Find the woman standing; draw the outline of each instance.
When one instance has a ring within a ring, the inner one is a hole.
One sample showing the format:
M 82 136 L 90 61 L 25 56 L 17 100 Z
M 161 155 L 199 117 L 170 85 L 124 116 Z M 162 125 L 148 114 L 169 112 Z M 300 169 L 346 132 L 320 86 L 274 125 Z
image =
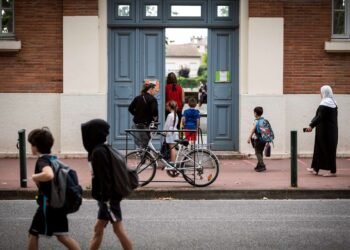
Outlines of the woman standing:
M 155 96 L 157 92 L 155 84 L 151 83 L 144 83 L 143 87 L 139 96 L 135 97 L 129 106 L 128 111 L 134 116 L 133 119 L 134 124 L 133 127 L 135 129 L 148 129 L 151 122 L 158 122 L 158 104 L 157 99 L 153 96 Z M 134 132 L 135 142 L 139 147 L 143 147 L 147 146 L 150 136 L 148 132 Z
M 175 73 L 171 72 L 170 72 L 167 77 L 166 84 L 166 91 L 165 89 L 166 97 L 166 103 L 168 103 L 171 101 L 175 101 L 177 104 L 177 113 L 179 120 L 181 120 L 182 114 L 183 105 L 185 100 L 184 92 L 182 88 L 178 83 L 177 85 L 177 79 Z M 166 113 L 166 117 L 167 117 L 169 113 L 167 110 Z M 177 128 L 179 129 L 179 124 L 178 122 Z
M 336 177 L 336 155 L 338 140 L 338 125 L 337 120 L 338 108 L 335 100 L 334 99 L 332 90 L 330 86 L 326 85 L 321 88 L 321 94 L 322 100 L 316 112 L 316 116 L 312 120 L 309 126 L 306 130 L 307 132 L 311 132 L 315 126 L 316 128 L 315 141 L 313 158 L 311 168 L 307 168 L 308 171 L 313 172 L 316 176 L 320 169 L 331 171 L 323 176 L 328 177 Z

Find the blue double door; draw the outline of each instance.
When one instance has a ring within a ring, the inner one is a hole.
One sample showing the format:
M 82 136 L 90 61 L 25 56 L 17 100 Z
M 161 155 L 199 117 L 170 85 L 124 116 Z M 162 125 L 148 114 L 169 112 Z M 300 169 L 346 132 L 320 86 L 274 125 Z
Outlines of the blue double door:
M 146 28 L 110 28 L 109 33 L 108 57 L 109 61 L 108 112 L 108 120 L 111 125 L 110 143 L 120 149 L 126 149 L 126 135 L 125 130 L 132 127 L 132 117 L 128 111 L 128 107 L 135 96 L 139 95 L 144 79 L 160 80 L 160 90 L 157 95 L 160 121 L 164 123 L 165 91 L 165 28 L 150 29 Z M 238 31 L 230 29 L 208 29 L 208 143 L 212 143 L 214 150 L 238 150 L 238 51 Z M 131 139 L 128 143 L 130 149 L 133 144 Z

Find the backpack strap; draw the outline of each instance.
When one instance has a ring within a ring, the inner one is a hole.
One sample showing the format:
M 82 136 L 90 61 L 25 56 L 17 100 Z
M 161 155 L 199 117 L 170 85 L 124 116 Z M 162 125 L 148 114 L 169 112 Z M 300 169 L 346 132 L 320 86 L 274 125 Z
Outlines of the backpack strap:
M 257 119 L 256 126 L 256 131 L 257 139 L 262 142 L 263 142 L 261 132 L 260 126 L 263 122 L 265 119 L 262 117 L 261 117 Z
M 54 181 L 56 185 L 58 183 L 58 179 L 56 178 L 59 170 L 60 170 L 61 167 L 60 166 L 57 162 L 58 161 L 58 157 L 54 155 L 47 155 L 49 161 L 50 161 L 52 169 L 53 169 L 54 177 L 55 178 L 51 181 Z
M 256 130 L 258 138 L 260 134 L 261 136 L 260 125 L 260 121 L 265 119 L 263 117 L 259 117 L 261 118 L 256 119 Z
M 47 235 L 47 199 L 46 195 L 43 195 L 43 212 L 44 216 L 45 230 L 45 235 Z
M 56 169 L 54 162 L 55 161 L 59 160 L 58 159 L 57 156 L 49 154 L 45 154 L 40 156 L 43 157 L 48 160 L 49 160 L 50 164 L 51 162 L 50 166 L 51 166 L 55 176 L 56 176 L 56 174 L 58 170 L 59 169 Z

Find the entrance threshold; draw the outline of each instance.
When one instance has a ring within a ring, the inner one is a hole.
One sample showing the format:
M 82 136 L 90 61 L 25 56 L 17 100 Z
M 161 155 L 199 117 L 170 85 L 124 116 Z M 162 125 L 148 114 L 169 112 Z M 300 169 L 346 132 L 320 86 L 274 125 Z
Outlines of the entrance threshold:
M 245 154 L 241 153 L 237 151 L 213 151 L 213 153 L 217 156 L 219 160 L 227 160 L 244 159 L 248 159 L 248 156 Z

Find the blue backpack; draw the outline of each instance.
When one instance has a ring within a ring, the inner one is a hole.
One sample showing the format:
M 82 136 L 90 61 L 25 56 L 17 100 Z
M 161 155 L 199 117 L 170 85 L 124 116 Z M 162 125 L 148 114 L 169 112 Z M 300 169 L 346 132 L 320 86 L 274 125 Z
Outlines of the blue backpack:
M 267 120 L 262 117 L 260 118 L 259 118 L 256 125 L 257 136 L 261 142 L 273 142 L 274 138 L 274 134 L 271 126 L 268 120 Z

